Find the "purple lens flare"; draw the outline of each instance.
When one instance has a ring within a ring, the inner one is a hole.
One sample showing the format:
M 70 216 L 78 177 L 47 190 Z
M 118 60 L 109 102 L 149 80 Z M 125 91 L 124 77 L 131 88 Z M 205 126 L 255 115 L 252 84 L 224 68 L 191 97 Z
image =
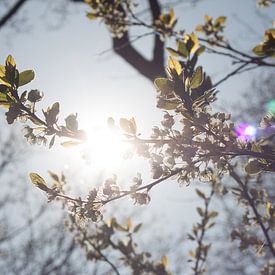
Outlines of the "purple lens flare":
M 249 141 L 255 139 L 255 138 L 257 134 L 257 128 L 254 126 L 250 124 L 246 123 L 241 123 L 235 128 L 235 132 L 238 138 L 243 141 Z

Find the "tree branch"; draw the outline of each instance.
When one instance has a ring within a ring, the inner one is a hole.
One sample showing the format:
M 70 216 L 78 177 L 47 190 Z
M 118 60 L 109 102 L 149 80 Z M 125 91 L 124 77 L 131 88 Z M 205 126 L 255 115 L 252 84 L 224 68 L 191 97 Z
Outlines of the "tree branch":
M 255 205 L 253 200 L 250 195 L 245 184 L 242 181 L 235 171 L 234 171 L 232 167 L 231 168 L 229 171 L 230 176 L 237 182 L 240 187 L 241 187 L 246 199 L 251 208 L 260 227 L 266 240 L 268 246 L 271 253 L 272 253 L 273 257 L 275 257 L 275 249 L 274 249 L 272 241 L 268 233 L 268 229 L 265 226 L 260 214 L 257 209 Z
M 121 57 L 141 74 L 153 82 L 156 77 L 163 76 L 165 75 L 164 69 L 164 42 L 160 40 L 159 34 L 155 34 L 154 42 L 153 57 L 151 60 L 148 60 L 135 49 L 132 45 L 130 40 L 128 31 L 127 30 L 121 38 L 113 38 L 113 48 L 116 54 L 117 54 Z M 157 19 L 158 19 L 161 13 L 161 7 L 158 0 L 148 0 L 152 16 L 153 23 Z
M 1 19 L 0 17 L 0 29 L 16 14 L 23 5 L 23 4 L 27 2 L 27 0 L 18 0 L 10 9 Z

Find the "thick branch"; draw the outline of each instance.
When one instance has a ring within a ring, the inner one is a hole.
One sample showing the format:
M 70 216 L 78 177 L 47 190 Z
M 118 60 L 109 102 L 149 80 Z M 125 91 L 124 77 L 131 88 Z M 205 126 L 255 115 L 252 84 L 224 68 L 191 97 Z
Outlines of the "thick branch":
M 141 74 L 147 78 L 152 81 L 157 77 L 165 75 L 164 69 L 164 42 L 160 40 L 159 34 L 155 34 L 154 43 L 153 56 L 152 60 L 148 60 L 135 49 L 131 44 L 129 37 L 129 33 L 126 31 L 122 38 L 113 38 L 113 48 L 116 54 L 117 54 L 121 57 Z M 161 13 L 161 8 L 157 0 L 148 0 L 152 16 L 153 23 L 157 18 L 158 19 Z

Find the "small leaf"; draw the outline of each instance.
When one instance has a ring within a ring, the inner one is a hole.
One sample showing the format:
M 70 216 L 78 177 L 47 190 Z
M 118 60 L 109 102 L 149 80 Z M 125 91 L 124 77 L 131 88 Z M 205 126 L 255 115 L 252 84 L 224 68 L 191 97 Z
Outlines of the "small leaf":
M 226 19 L 226 17 L 225 16 L 222 16 L 218 17 L 215 21 L 215 25 L 221 25 L 225 23 Z
M 35 76 L 35 74 L 33 70 L 28 70 L 21 72 L 19 75 L 19 82 L 18 86 L 22 86 L 27 84 L 33 80 Z
M 43 111 L 47 124 L 52 125 L 55 123 L 56 123 L 57 119 L 57 115 L 59 114 L 59 103 L 57 102 L 52 105 L 53 106 L 48 107 L 46 111 Z
M 205 200 L 206 199 L 205 194 L 198 189 L 195 189 L 196 192 L 198 196 Z
M 203 25 L 200 24 L 196 26 L 195 30 L 199 32 L 202 32 L 203 30 Z
M 10 104 L 7 100 L 7 98 L 6 94 L 2 93 L 1 91 L 0 94 L 0 106 L 7 108 L 11 107 L 10 106 Z
M 31 90 L 28 94 L 27 99 L 31 102 L 35 103 L 39 101 L 43 98 L 43 93 L 38 90 Z
M 194 241 L 195 239 L 195 237 L 193 235 L 189 234 L 187 234 L 188 239 Z
M 166 268 L 168 265 L 168 260 L 167 256 L 163 256 L 161 259 L 161 264 Z
M 179 52 L 178 52 L 175 50 L 169 47 L 166 48 L 166 49 L 169 53 L 171 55 L 177 57 L 179 56 Z
M 3 85 L 7 87 L 11 87 L 12 86 L 5 77 L 0 77 L 0 85 L 2 82 Z
M 214 222 L 210 224 L 209 224 L 207 228 L 209 229 L 213 227 L 215 224 L 215 222 Z
M 142 227 L 142 223 L 140 223 L 134 227 L 133 232 L 133 233 L 137 233 L 141 228 Z
M 187 58 L 189 54 L 188 50 L 184 41 L 180 40 L 178 42 L 178 51 L 183 57 Z
M 202 67 L 200 66 L 198 67 L 197 68 L 192 76 L 190 83 L 190 87 L 194 89 L 199 87 L 202 84 L 203 80 L 203 74 Z
M 125 118 L 121 118 L 120 121 L 120 126 L 123 131 L 129 134 L 136 135 L 137 128 L 136 125 L 135 120 L 136 119 L 132 118 L 129 120 Z
M 207 15 L 205 15 L 204 18 L 206 22 L 208 22 L 212 20 L 212 17 Z
M 167 100 L 159 100 L 157 104 L 157 107 L 163 109 L 168 110 L 172 110 L 176 109 L 179 104 L 178 102 Z
M 213 212 L 209 213 L 208 218 L 214 218 L 218 216 L 218 212 L 216 211 L 211 211 Z
M 59 182 L 59 178 L 58 175 L 50 171 L 48 171 L 49 174 L 53 180 Z
M 16 65 L 16 63 L 14 59 L 11 55 L 8 55 L 7 59 L 6 60 L 6 66 L 10 66 L 15 67 Z
M 168 65 L 171 70 L 175 70 L 178 75 L 180 75 L 182 71 L 182 67 L 178 61 L 171 56 L 169 56 L 168 63 Z
M 16 105 L 11 105 L 8 111 L 5 113 L 8 124 L 12 124 L 21 114 L 22 112 L 18 106 Z
M 264 48 L 262 44 L 258 44 L 260 45 L 255 46 L 252 51 L 255 52 L 253 53 L 259 56 L 263 56 L 266 55 L 264 51 Z
M 49 144 L 49 149 L 51 149 L 54 144 L 56 135 L 53 135 L 52 139 L 51 137 L 51 140 Z
M 137 131 L 137 126 L 134 118 L 133 116 L 130 120 L 132 129 L 134 135 L 136 135 Z
M 202 54 L 205 50 L 206 49 L 204 45 L 200 46 L 196 51 L 195 54 L 198 56 Z
M 97 19 L 97 15 L 92 13 L 88 13 L 86 14 L 87 18 L 90 18 L 88 19 L 93 20 Z
M 255 160 L 250 160 L 246 166 L 245 169 L 246 173 L 251 174 L 257 174 L 261 172 L 262 170 L 262 166 L 260 162 L 258 160 L 254 159 Z
M 193 53 L 197 50 L 199 45 L 199 41 L 196 35 L 194 35 L 196 34 L 192 32 L 190 36 L 190 37 L 193 42 L 193 47 L 192 47 L 190 52 Z
M 204 216 L 204 212 L 201 207 L 197 207 L 196 209 L 199 215 L 202 217 Z
M 188 255 L 192 258 L 196 259 L 196 255 L 195 255 L 194 251 L 190 250 L 189 249 Z
M 173 82 L 170 80 L 166 78 L 157 78 L 156 80 L 155 78 L 154 84 L 156 88 L 160 91 L 165 94 L 171 91 L 173 87 Z
M 78 128 L 77 114 L 70 114 L 65 120 L 67 129 L 68 129 L 73 132 L 77 132 Z
M 0 93 L 0 101 L 7 101 L 7 97 L 6 94 L 5 94 L 1 92 Z
M 40 176 L 36 173 L 30 173 L 29 176 L 33 184 L 37 186 L 40 189 L 44 191 L 48 191 L 49 189 L 46 184 L 45 180 Z
M 6 72 L 5 66 L 1 65 L 0 66 L 0 77 L 4 77 Z

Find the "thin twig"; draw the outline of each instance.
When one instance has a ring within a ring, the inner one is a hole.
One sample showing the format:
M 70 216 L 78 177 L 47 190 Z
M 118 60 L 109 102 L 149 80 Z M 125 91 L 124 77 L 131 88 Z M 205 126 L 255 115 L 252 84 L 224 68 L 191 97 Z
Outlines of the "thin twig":
M 258 223 L 259 224 L 264 235 L 268 246 L 274 258 L 275 256 L 275 250 L 273 246 L 273 244 L 268 233 L 268 229 L 265 226 L 262 220 L 261 216 L 258 211 L 254 203 L 254 201 L 251 197 L 248 191 L 246 186 L 242 181 L 238 175 L 234 170 L 232 167 L 230 167 L 229 172 L 230 176 L 237 182 L 240 187 L 241 187 L 246 199 L 250 206 L 253 212 Z

